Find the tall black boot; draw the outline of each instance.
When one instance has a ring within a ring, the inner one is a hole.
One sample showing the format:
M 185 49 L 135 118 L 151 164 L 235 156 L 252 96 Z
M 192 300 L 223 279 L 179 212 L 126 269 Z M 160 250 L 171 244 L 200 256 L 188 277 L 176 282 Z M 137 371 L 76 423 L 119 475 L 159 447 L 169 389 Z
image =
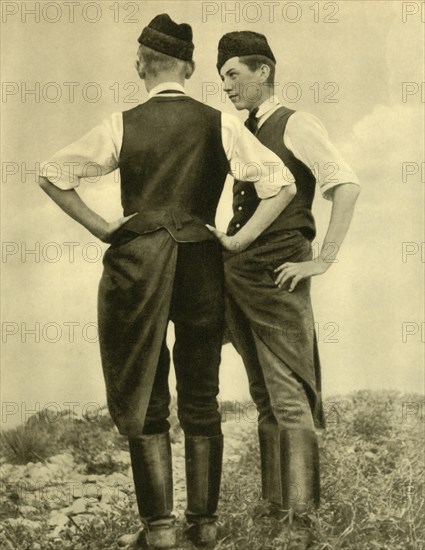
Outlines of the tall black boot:
M 217 531 L 216 516 L 220 489 L 223 449 L 223 435 L 211 436 L 186 436 L 185 443 L 186 476 L 187 490 L 187 504 L 186 517 L 189 527 L 186 532 L 187 537 L 198 547 L 213 547 L 216 541 Z
M 296 514 L 300 515 L 309 508 L 318 508 L 320 501 L 320 485 L 319 454 L 318 443 L 316 433 L 312 430 L 283 429 L 280 433 L 282 496 L 282 505 L 284 509 L 291 509 Z
M 280 508 L 282 505 L 281 457 L 280 432 L 277 423 L 274 419 L 268 419 L 260 422 L 258 426 L 258 431 L 260 455 L 262 498 L 266 506 Z
M 284 530 L 281 536 L 285 542 L 287 550 L 303 550 L 309 548 L 312 541 L 312 534 L 308 519 L 305 513 L 309 508 L 315 508 L 319 506 L 320 495 L 319 454 L 316 433 L 310 430 L 286 429 L 279 429 L 277 424 L 272 419 L 259 424 L 259 436 L 261 463 L 262 495 L 264 502 L 255 512 L 256 517 L 264 515 L 277 517 L 284 520 Z
M 291 429 L 279 429 L 278 424 L 271 419 L 260 423 L 258 429 L 261 464 L 262 496 L 265 502 L 270 505 L 269 511 L 278 513 L 280 509 L 283 512 L 291 510 L 299 514 L 304 512 L 309 507 L 318 507 L 320 500 L 320 488 L 319 455 L 317 437 L 314 431 Z
M 129 440 L 129 445 L 134 482 L 138 508 L 144 529 L 134 536 L 130 535 L 122 537 L 118 542 L 121 547 L 156 549 L 169 549 L 175 547 L 175 534 L 173 510 L 173 491 L 171 445 L 168 432 L 160 434 L 145 435 Z

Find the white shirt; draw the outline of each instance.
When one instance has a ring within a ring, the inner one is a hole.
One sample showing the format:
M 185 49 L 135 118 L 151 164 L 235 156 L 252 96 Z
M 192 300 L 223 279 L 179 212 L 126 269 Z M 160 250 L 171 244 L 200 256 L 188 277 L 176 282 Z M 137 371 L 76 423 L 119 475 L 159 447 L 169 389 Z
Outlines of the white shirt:
M 55 153 L 48 162 L 42 163 L 40 173 L 60 189 L 67 190 L 78 187 L 81 178 L 106 175 L 119 167 L 119 159 L 123 138 L 123 113 L 117 111 L 78 140 Z M 279 157 L 260 143 L 241 123 L 236 117 L 222 112 L 221 119 L 221 134 L 223 147 L 230 164 L 230 174 L 235 178 L 254 182 L 258 196 L 262 199 L 276 195 L 282 187 L 294 183 L 294 179 Z M 150 98 L 165 90 L 177 90 L 185 93 L 183 86 L 174 82 L 166 82 L 157 86 L 148 93 Z M 163 96 L 180 94 L 170 93 Z
M 295 157 L 306 165 L 313 172 L 322 194 L 327 199 L 332 200 L 334 186 L 346 183 L 360 184 L 358 178 L 346 162 L 336 147 L 330 142 L 328 134 L 322 123 L 314 116 L 306 112 L 296 111 L 288 120 L 283 138 L 284 145 L 293 153 Z M 275 94 L 261 104 L 256 115 L 258 122 L 259 129 L 275 111 L 282 106 L 277 96 Z

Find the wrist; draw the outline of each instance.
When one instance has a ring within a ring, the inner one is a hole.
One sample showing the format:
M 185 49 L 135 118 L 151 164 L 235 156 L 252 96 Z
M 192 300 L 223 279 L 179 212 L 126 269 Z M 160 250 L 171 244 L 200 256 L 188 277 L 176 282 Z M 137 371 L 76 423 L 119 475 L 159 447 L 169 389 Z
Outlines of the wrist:
M 250 242 L 243 238 L 241 239 L 238 233 L 232 237 L 230 237 L 231 241 L 231 247 L 234 253 L 239 253 L 243 251 L 249 246 Z
M 237 252 L 241 252 L 245 250 L 255 239 L 253 239 L 250 235 L 246 233 L 245 228 L 242 228 L 238 233 L 231 237 L 235 245 L 235 248 Z
M 322 272 L 326 272 L 330 267 L 332 265 L 333 261 L 328 259 L 329 258 L 324 258 L 320 256 L 318 257 L 317 257 L 315 261 Z
M 109 223 L 105 220 L 104 219 L 99 217 L 99 218 L 93 226 L 94 227 L 88 228 L 89 230 L 94 236 L 103 241 L 105 239 L 106 239 L 109 234 Z

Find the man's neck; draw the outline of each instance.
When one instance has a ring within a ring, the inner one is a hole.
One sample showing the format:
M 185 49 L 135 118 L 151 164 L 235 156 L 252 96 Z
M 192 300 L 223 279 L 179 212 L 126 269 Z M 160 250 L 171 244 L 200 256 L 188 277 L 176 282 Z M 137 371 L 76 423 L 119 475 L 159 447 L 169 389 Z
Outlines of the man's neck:
M 145 83 L 146 89 L 148 93 L 154 88 L 159 85 L 165 83 L 176 83 L 184 87 L 185 83 L 185 79 L 181 76 L 174 73 L 160 73 L 162 74 L 155 77 L 145 77 Z
M 254 102 L 250 108 L 249 107 L 249 112 L 253 111 L 254 109 L 258 109 L 264 102 L 269 101 L 272 96 L 273 98 L 274 92 L 274 86 L 264 85 L 261 88 L 261 95 L 258 101 Z

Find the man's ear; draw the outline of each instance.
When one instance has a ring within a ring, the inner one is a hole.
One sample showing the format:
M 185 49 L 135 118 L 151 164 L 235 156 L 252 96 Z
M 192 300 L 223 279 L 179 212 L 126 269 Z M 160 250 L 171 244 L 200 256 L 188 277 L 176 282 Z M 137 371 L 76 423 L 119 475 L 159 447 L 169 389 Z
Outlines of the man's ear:
M 185 73 L 185 79 L 189 79 L 192 76 L 195 69 L 195 63 L 193 60 L 191 61 L 186 62 Z
M 260 74 L 260 81 L 262 84 L 266 83 L 269 77 L 270 73 L 270 67 L 266 64 L 262 64 L 260 68 L 258 69 Z
M 139 58 L 135 60 L 134 65 L 141 79 L 144 80 L 146 76 L 146 73 L 143 62 L 139 59 Z

